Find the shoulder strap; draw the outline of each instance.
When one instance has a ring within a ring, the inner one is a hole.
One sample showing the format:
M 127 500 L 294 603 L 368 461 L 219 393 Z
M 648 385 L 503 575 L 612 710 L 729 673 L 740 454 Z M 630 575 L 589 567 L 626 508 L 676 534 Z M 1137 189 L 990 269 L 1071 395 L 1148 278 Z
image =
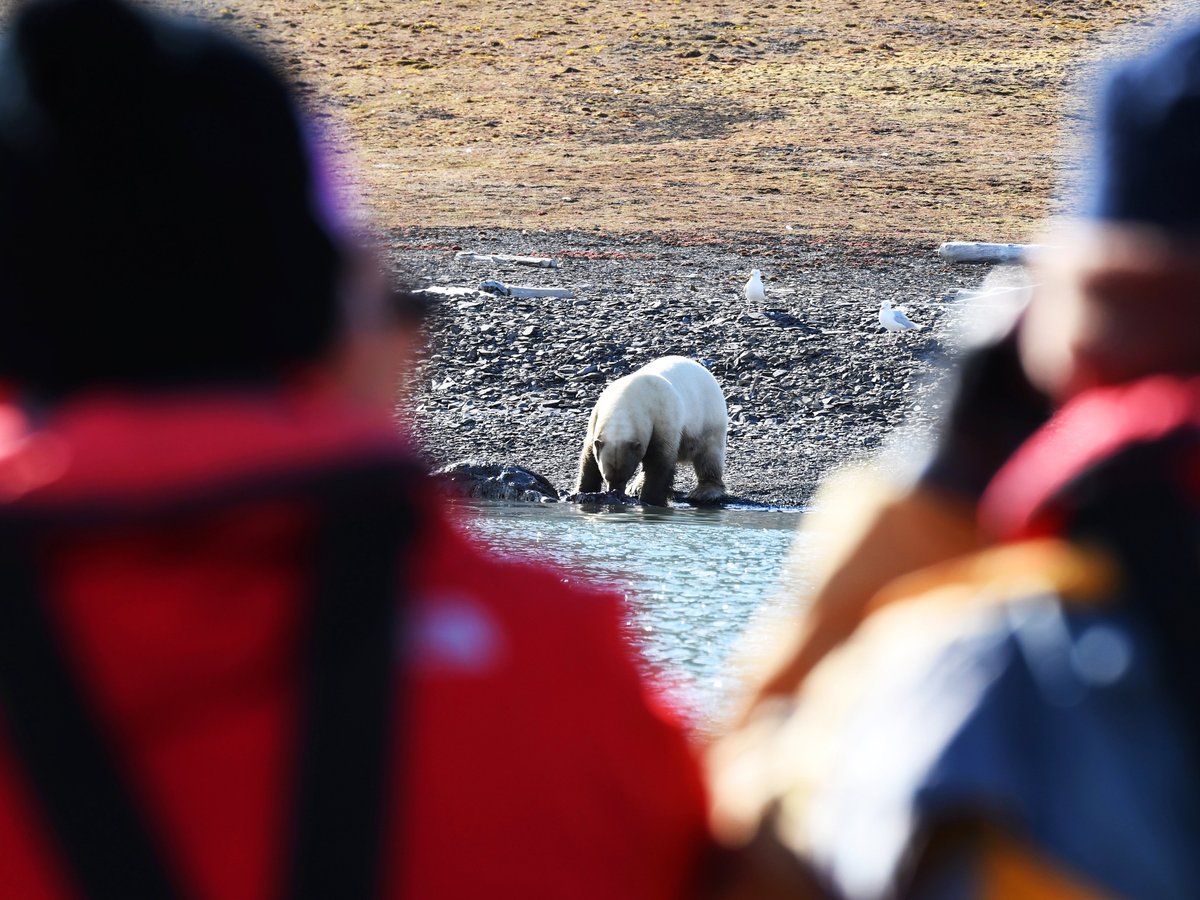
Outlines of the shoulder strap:
M 415 512 L 402 487 L 413 470 L 391 463 L 297 479 L 278 495 L 315 498 L 318 512 L 313 575 L 303 659 L 302 714 L 295 822 L 281 896 L 296 899 L 333 897 L 362 900 L 379 896 L 383 831 L 395 681 L 394 654 L 405 548 L 415 531 Z M 112 509 L 0 522 L 0 721 L 82 894 L 95 900 L 168 900 L 187 896 L 148 826 L 101 723 L 96 719 L 48 614 L 37 559 L 39 536 L 61 523 L 96 527 L 145 518 L 143 511 L 127 517 Z M 149 517 L 177 515 L 180 509 L 158 508 Z M 201 502 L 181 507 L 198 511 L 211 506 Z
M 380 896 L 386 804 L 390 794 L 387 776 L 393 757 L 390 739 L 394 722 L 396 669 L 393 661 L 398 634 L 397 613 L 407 607 L 398 598 L 402 563 L 408 554 L 400 552 L 415 530 L 409 505 L 397 505 L 371 491 L 354 491 L 325 501 L 317 545 L 315 589 L 309 621 L 298 794 L 287 897 L 298 900 L 338 897 L 347 900 L 366 900 Z
M 0 645 L 0 701 L 5 731 L 83 894 L 90 898 L 140 898 L 166 900 L 183 896 L 167 868 L 111 750 L 110 744 L 88 705 L 48 616 L 35 560 L 36 540 L 30 531 L 7 527 L 0 530 L 0 588 L 4 598 Z

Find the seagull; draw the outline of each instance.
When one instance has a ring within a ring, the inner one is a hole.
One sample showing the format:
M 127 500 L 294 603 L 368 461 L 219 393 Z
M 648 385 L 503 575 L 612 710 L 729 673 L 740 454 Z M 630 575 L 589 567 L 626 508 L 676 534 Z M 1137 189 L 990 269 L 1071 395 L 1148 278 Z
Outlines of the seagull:
M 745 296 L 748 303 L 755 306 L 760 305 L 765 301 L 765 293 L 761 277 L 760 269 L 753 269 L 749 279 L 745 286 Z
M 901 309 L 893 309 L 890 301 L 884 300 L 881 304 L 878 318 L 881 325 L 887 330 L 892 332 L 917 329 L 921 327 L 909 319 Z

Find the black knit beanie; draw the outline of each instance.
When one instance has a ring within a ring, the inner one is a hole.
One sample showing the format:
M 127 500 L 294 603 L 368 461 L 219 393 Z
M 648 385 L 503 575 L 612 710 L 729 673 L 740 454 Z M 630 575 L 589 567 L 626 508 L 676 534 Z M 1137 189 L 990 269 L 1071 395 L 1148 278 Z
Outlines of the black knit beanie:
M 1200 27 L 1192 26 L 1156 52 L 1120 66 L 1110 76 L 1101 102 L 1093 192 L 1088 216 L 1098 220 L 1155 226 L 1187 237 L 1200 237 Z
M 51 397 L 94 386 L 167 386 L 268 382 L 297 364 L 317 358 L 328 348 L 342 327 L 336 289 L 343 261 L 321 204 L 306 133 L 286 86 L 256 54 L 210 29 L 144 12 L 117 0 L 32 0 L 21 7 L 0 50 L 0 377 Z

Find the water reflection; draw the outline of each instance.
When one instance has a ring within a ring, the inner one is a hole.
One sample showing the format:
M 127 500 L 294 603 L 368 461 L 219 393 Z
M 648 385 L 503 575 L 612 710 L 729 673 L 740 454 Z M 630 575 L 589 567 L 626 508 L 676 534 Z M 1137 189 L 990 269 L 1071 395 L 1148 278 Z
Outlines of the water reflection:
M 551 561 L 567 569 L 568 575 L 612 585 L 626 597 L 630 612 L 629 623 L 647 659 L 673 680 L 702 726 L 720 716 L 740 674 L 734 669 L 729 654 L 756 612 L 770 615 L 777 600 L 784 562 L 795 541 L 799 511 L 612 508 L 589 510 L 570 504 L 465 502 L 469 529 L 499 551 Z

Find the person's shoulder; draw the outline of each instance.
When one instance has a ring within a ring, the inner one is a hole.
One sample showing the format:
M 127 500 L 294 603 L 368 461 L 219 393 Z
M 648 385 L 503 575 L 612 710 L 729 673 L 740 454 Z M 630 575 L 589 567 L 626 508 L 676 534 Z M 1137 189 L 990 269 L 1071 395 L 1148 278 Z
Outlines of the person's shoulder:
M 1081 580 L 1053 576 L 1043 557 L 1041 588 L 1028 583 L 1038 547 L 1020 547 L 1028 566 L 1015 566 L 1008 550 L 973 558 L 969 567 L 980 581 L 942 576 L 921 592 L 877 611 L 849 643 L 809 676 L 787 745 L 796 760 L 837 760 L 820 774 L 821 801 L 805 807 L 815 846 L 829 862 L 831 881 L 848 884 L 873 870 L 881 884 L 898 877 L 917 838 L 945 821 L 1000 816 L 1023 837 L 1073 870 L 1109 886 L 1164 883 L 1194 869 L 1175 839 L 1193 819 L 1196 791 L 1178 722 L 1167 704 L 1155 652 L 1135 616 L 1103 595 L 1087 596 Z M 907 822 L 909 827 L 876 834 L 869 861 L 854 822 Z M 1164 863 L 1158 873 L 1140 868 L 1135 861 L 1155 856 Z M 1093 849 L 1123 840 L 1127 852 L 1104 855 Z M 1128 823 L 1145 841 L 1120 836 Z M 876 784 L 875 792 L 864 794 L 861 784 Z

